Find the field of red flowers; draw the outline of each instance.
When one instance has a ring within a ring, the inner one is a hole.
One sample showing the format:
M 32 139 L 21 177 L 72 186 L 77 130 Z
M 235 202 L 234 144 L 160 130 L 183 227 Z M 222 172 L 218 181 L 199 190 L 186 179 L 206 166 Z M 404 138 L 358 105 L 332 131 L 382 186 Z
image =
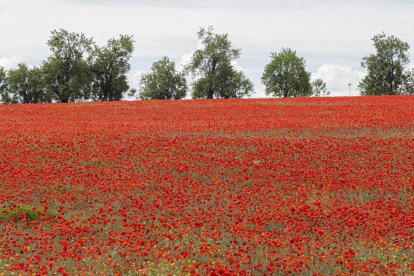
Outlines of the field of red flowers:
M 187 274 L 212 275 L 268 275 L 288 273 L 326 275 L 414 273 L 414 97 L 409 96 L 379 97 L 330 98 L 160 101 L 22 105 L 0 105 L 0 275 L 19 274 L 90 274 L 177 275 Z

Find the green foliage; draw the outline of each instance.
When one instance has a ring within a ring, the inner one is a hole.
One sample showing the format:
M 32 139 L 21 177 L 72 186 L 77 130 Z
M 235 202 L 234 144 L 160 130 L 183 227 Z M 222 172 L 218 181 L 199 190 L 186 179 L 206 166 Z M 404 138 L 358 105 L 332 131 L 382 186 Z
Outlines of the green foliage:
M 52 31 L 51 36 L 47 43 L 52 53 L 43 63 L 41 67 L 30 69 L 26 64 L 19 64 L 17 69 L 7 71 L 0 67 L 0 100 L 4 103 L 16 103 L 59 102 L 73 102 L 87 100 L 121 100 L 123 96 L 129 89 L 126 75 L 131 67 L 129 63 L 134 48 L 132 36 L 122 35 L 117 39 L 110 39 L 105 47 L 97 47 L 91 38 L 87 38 L 84 34 L 72 33 L 62 29 Z
M 132 36 L 120 35 L 119 39 L 110 39 L 105 47 L 96 47 L 93 53 L 93 57 L 94 61 L 92 66 L 93 78 L 93 88 L 92 97 L 94 100 L 107 101 L 120 100 L 123 98 L 123 94 L 129 90 L 126 74 L 130 71 L 131 67 L 129 61 L 132 56 L 132 52 L 134 51 L 134 42 Z
M 401 91 L 401 94 L 414 94 L 414 68 L 412 68 L 410 69 L 405 71 L 403 83 Z
M 40 212 L 35 209 L 31 207 L 27 206 L 18 206 L 16 207 L 11 209 L 5 212 L 0 213 L 0 220 L 5 222 L 14 221 L 19 222 L 25 219 L 27 222 L 36 220 L 40 220 Z
M 4 101 L 6 103 L 30 103 L 49 102 L 52 100 L 45 91 L 44 86 L 44 82 L 43 75 L 41 69 L 36 67 L 31 69 L 25 64 L 21 62 L 16 69 L 12 69 L 8 71 L 7 78 L 7 90 Z
M 384 32 L 373 37 L 372 41 L 376 50 L 376 54 L 371 54 L 363 58 L 361 65 L 363 68 L 367 68 L 368 74 L 358 85 L 362 95 L 395 95 L 404 93 L 404 79 L 406 79 L 405 67 L 409 62 L 409 44 L 394 36 L 387 36 Z
M 8 102 L 9 96 L 7 92 L 7 85 L 6 72 L 3 67 L 0 66 L 0 102 L 4 102 L 2 103 Z
M 177 72 L 174 62 L 167 57 L 165 55 L 162 59 L 154 63 L 151 68 L 151 72 L 143 75 L 140 82 L 140 88 L 139 97 L 142 99 L 181 99 L 185 97 L 188 89 L 184 73 Z
M 190 62 L 186 67 L 186 70 L 191 73 L 195 79 L 193 83 L 193 98 L 227 98 L 242 97 L 250 94 L 253 90 L 253 84 L 243 73 L 236 70 L 231 63 L 233 61 L 239 58 L 240 54 L 240 49 L 233 48 L 227 34 L 215 34 L 213 28 L 201 28 L 198 35 L 202 45 L 202 48 L 195 51 Z
M 93 50 L 94 43 L 91 38 L 87 38 L 84 34 L 71 33 L 63 29 L 52 31 L 51 37 L 47 42 L 52 52 L 52 54 L 43 65 L 43 70 L 45 75 L 46 91 L 51 94 L 56 101 L 61 102 L 78 101 L 90 98 L 92 87 L 92 81 L 93 75 L 90 69 L 91 58 L 91 54 Z
M 326 96 L 330 95 L 330 92 L 328 91 L 326 83 L 321 79 L 316 79 L 316 80 L 312 82 L 313 95 L 316 96 Z
M 262 78 L 262 82 L 266 87 L 266 94 L 278 97 L 295 97 L 308 96 L 312 95 L 312 86 L 310 82 L 310 73 L 305 70 L 305 60 L 297 56 L 296 52 L 288 48 L 289 49 L 284 49 L 279 53 L 272 53 L 271 57 L 272 59 L 270 63 L 265 66 L 264 72 Z
M 8 85 L 8 90 L 10 97 L 10 101 L 13 103 L 28 103 L 32 102 L 31 99 L 31 88 L 29 82 L 29 69 L 26 64 L 20 63 L 16 69 L 12 69 L 8 71 L 7 79 Z

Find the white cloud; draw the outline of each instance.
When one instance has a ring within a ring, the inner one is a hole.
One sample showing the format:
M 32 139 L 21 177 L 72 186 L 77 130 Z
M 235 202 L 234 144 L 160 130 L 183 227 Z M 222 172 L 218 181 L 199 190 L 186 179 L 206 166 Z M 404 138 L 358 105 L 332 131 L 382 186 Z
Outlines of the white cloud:
M 132 70 L 127 74 L 127 78 L 130 89 L 136 89 L 137 93 L 139 90 L 139 85 L 141 77 L 145 72 L 144 71 L 136 70 Z M 132 97 L 128 96 L 128 93 L 126 93 L 125 98 L 127 100 L 136 100 L 136 98 L 138 95 L 136 94 L 133 96 Z
M 177 64 L 177 69 L 179 70 L 183 70 L 186 65 L 190 62 L 195 51 L 194 49 L 193 51 L 192 51 L 188 53 L 183 55 L 179 62 Z
M 324 64 L 318 68 L 318 69 L 312 76 L 312 80 L 317 79 L 322 79 L 327 83 L 327 87 L 330 92 L 332 96 L 349 96 L 349 84 L 351 84 L 351 95 L 355 96 L 360 94 L 357 90 L 357 86 L 360 81 L 366 74 L 362 71 L 348 67 L 332 64 Z
M 189 52 L 188 52 L 183 55 L 182 56 L 180 60 L 177 64 L 177 66 L 179 70 L 183 70 L 186 65 L 189 64 L 193 56 L 196 51 L 196 50 L 200 50 L 204 47 L 202 41 L 200 40 L 198 40 L 197 45 L 194 49 Z
M 245 69 L 241 66 L 237 60 L 233 60 L 232 62 L 231 60 L 231 64 L 236 71 L 240 71 L 244 73 L 246 73 Z
M 139 89 L 139 85 L 141 76 L 145 73 L 144 71 L 136 70 L 131 70 L 127 75 L 127 77 L 130 88 Z
M 25 61 L 24 58 L 18 55 L 12 55 L 12 56 L 0 58 L 0 66 L 7 70 L 11 69 L 15 67 L 20 63 L 24 62 Z
M 265 91 L 265 87 L 261 85 L 260 87 L 255 87 L 255 90 L 252 94 L 250 98 L 270 98 L 273 96 L 269 95 L 266 95 Z

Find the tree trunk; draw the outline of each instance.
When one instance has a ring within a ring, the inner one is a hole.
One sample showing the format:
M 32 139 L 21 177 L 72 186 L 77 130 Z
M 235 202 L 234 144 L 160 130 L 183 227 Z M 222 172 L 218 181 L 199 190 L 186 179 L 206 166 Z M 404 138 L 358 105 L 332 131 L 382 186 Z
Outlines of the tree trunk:
M 214 97 L 214 93 L 213 84 L 211 84 L 210 85 L 208 92 L 207 98 L 209 99 L 213 99 Z M 215 59 L 213 59 L 212 63 L 211 74 L 214 76 L 215 74 L 217 63 Z M 214 83 L 214 78 L 213 79 L 213 83 Z
M 214 95 L 214 91 L 211 87 L 210 89 L 209 87 L 208 94 L 207 98 L 209 99 L 213 99 Z

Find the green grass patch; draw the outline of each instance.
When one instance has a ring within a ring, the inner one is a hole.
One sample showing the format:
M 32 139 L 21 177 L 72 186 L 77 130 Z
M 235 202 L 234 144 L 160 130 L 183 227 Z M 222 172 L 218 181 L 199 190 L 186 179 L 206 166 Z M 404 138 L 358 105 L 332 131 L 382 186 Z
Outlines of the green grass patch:
M 28 221 L 26 222 L 40 220 L 40 212 L 34 208 L 30 206 L 19 206 L 3 211 L 0 215 L 0 221 L 6 222 L 6 223 L 11 221 L 20 222 L 23 220 Z

